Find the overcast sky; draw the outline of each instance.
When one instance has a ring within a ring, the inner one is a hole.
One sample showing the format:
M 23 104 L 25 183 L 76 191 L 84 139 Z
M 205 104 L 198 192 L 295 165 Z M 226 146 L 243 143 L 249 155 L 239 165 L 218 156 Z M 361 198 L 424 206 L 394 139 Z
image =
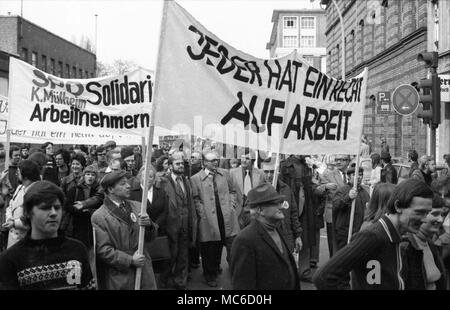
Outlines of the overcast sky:
M 79 42 L 82 35 L 91 38 L 95 42 L 95 14 L 98 14 L 97 20 L 98 60 L 104 62 L 111 62 L 116 59 L 130 60 L 145 68 L 152 69 L 156 67 L 158 42 L 163 0 L 145 0 L 125 1 L 113 0 L 91 1 L 86 0 L 70 1 L 54 0 L 50 1 L 38 0 L 23 0 L 23 17 L 40 26 L 52 32 L 69 40 Z M 220 38 L 236 48 L 259 58 L 269 58 L 269 52 L 264 48 L 269 40 L 272 27 L 271 18 L 274 9 L 303 9 L 320 8 L 318 0 L 313 3 L 309 0 L 272 1 L 266 0 L 180 0 L 176 1 L 182 6 L 201 23 Z M 5 15 L 9 12 L 13 15 L 20 15 L 21 7 L 21 0 L 0 0 L 0 15 Z

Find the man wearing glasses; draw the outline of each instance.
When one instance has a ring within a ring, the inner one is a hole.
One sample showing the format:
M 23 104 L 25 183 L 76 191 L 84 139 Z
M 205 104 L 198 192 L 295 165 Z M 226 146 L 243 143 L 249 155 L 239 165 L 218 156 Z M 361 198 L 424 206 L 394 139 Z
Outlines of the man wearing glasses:
M 239 231 L 239 224 L 234 206 L 233 189 L 230 178 L 226 170 L 218 168 L 219 160 L 218 155 L 213 152 L 209 152 L 204 155 L 204 169 L 197 173 L 191 178 L 194 201 L 198 217 L 199 237 L 204 277 L 207 283 L 211 287 L 216 287 L 223 247 L 225 245 L 227 252 L 227 262 L 230 263 L 231 246 L 235 237 Z
M 106 169 L 106 168 L 108 165 L 106 158 L 106 151 L 104 147 L 103 146 L 99 146 L 96 150 L 96 154 L 97 158 L 96 162 L 93 164 L 97 170 L 97 171 L 101 169 Z
M 191 184 L 188 179 L 184 176 L 184 153 L 176 150 L 169 158 L 169 165 L 170 171 L 161 180 L 161 185 L 169 199 L 169 211 L 166 224 L 171 254 L 170 267 L 169 272 L 162 273 L 160 280 L 163 287 L 173 286 L 177 289 L 186 289 L 188 270 L 188 250 L 190 246 L 194 246 L 196 240 L 197 224 L 197 219 L 194 208 Z
M 248 205 L 251 209 L 254 216 L 252 222 L 239 233 L 232 245 L 231 265 L 232 285 L 234 290 L 293 290 L 300 289 L 300 283 L 295 260 L 283 236 L 282 232 L 278 229 L 280 223 L 284 218 L 283 209 L 288 206 L 283 195 L 278 194 L 274 187 L 267 183 L 263 183 L 248 192 Z
M 265 176 L 263 172 L 257 168 L 253 167 L 252 162 L 252 156 L 250 151 L 246 151 L 241 157 L 241 166 L 236 168 L 230 169 L 230 175 L 232 180 L 233 186 L 236 192 L 236 208 L 237 214 L 241 228 L 243 228 L 244 224 L 242 216 L 244 215 L 243 211 L 243 207 L 247 198 L 248 192 L 260 184 L 265 182 Z

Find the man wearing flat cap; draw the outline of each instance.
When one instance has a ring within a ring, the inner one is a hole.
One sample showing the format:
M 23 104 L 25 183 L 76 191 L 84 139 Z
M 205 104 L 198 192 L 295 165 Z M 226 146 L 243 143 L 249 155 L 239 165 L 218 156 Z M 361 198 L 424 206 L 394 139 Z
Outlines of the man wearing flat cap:
M 397 184 L 398 182 L 398 178 L 396 169 L 392 166 L 390 153 L 385 151 L 382 151 L 380 156 L 382 164 L 383 164 L 383 168 L 381 172 L 381 181 L 382 183 L 386 183 Z
M 251 223 L 240 232 L 234 241 L 232 246 L 230 271 L 231 271 L 233 289 L 238 290 L 293 290 L 300 289 L 300 283 L 295 260 L 282 234 L 278 229 L 279 223 L 284 219 L 284 215 L 281 209 L 290 207 L 285 202 L 285 197 L 277 193 L 276 189 L 270 183 L 263 183 L 249 191 L 247 199 L 247 204 L 254 216 Z
M 366 205 L 370 199 L 369 193 L 365 189 L 360 186 L 363 175 L 363 168 L 359 167 L 358 171 L 357 186 L 354 190 L 355 164 L 348 168 L 346 173 L 347 175 L 348 183 L 338 188 L 338 189 L 332 201 L 333 206 L 332 213 L 332 220 L 334 228 L 334 244 L 335 252 L 337 252 L 347 244 L 352 204 L 355 199 L 355 207 L 352 231 L 353 234 L 359 231 L 363 222 Z M 351 278 L 347 277 L 342 281 L 340 288 L 343 289 L 350 289 L 349 279 Z
M 156 289 L 155 279 L 150 255 L 144 247 L 143 255 L 138 254 L 139 226 L 145 226 L 145 240 L 150 241 L 154 238 L 157 230 L 156 224 L 151 221 L 148 215 L 140 215 L 140 203 L 128 200 L 130 193 L 130 186 L 127 181 L 125 171 L 119 170 L 107 174 L 102 178 L 101 183 L 106 195 L 103 205 L 93 214 L 91 219 L 95 234 L 96 240 L 95 246 L 97 266 L 98 288 L 110 290 L 133 290 L 135 285 L 136 268 L 142 267 L 141 290 Z

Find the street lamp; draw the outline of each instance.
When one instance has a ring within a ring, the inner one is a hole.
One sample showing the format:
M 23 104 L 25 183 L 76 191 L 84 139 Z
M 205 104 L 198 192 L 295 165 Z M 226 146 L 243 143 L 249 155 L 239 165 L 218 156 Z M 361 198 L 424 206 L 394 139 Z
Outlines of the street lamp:
M 345 81 L 345 34 L 343 18 L 341 11 L 335 0 L 331 0 L 331 1 L 334 5 L 337 11 L 339 18 L 341 26 L 341 46 L 342 50 L 341 57 L 341 65 L 342 63 L 341 72 L 341 79 Z M 326 9 L 327 6 L 330 0 L 320 0 L 320 5 L 322 9 Z M 324 5 L 324 7 L 321 6 Z

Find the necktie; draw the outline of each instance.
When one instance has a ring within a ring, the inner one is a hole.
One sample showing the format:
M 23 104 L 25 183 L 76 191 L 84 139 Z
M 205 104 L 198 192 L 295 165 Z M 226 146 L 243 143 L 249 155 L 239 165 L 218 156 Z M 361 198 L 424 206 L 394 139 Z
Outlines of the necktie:
M 181 178 L 182 177 L 177 177 L 176 180 L 177 178 L 177 182 L 183 193 L 184 195 L 185 193 L 183 182 Z
M 125 214 L 128 213 L 126 209 L 125 204 L 124 202 L 121 202 L 119 206 L 119 207 Z
M 247 171 L 246 169 L 246 174 L 244 178 L 244 186 L 243 191 L 244 189 L 244 195 L 247 196 L 249 191 L 250 191 L 252 186 L 251 185 L 251 180 L 248 169 Z

